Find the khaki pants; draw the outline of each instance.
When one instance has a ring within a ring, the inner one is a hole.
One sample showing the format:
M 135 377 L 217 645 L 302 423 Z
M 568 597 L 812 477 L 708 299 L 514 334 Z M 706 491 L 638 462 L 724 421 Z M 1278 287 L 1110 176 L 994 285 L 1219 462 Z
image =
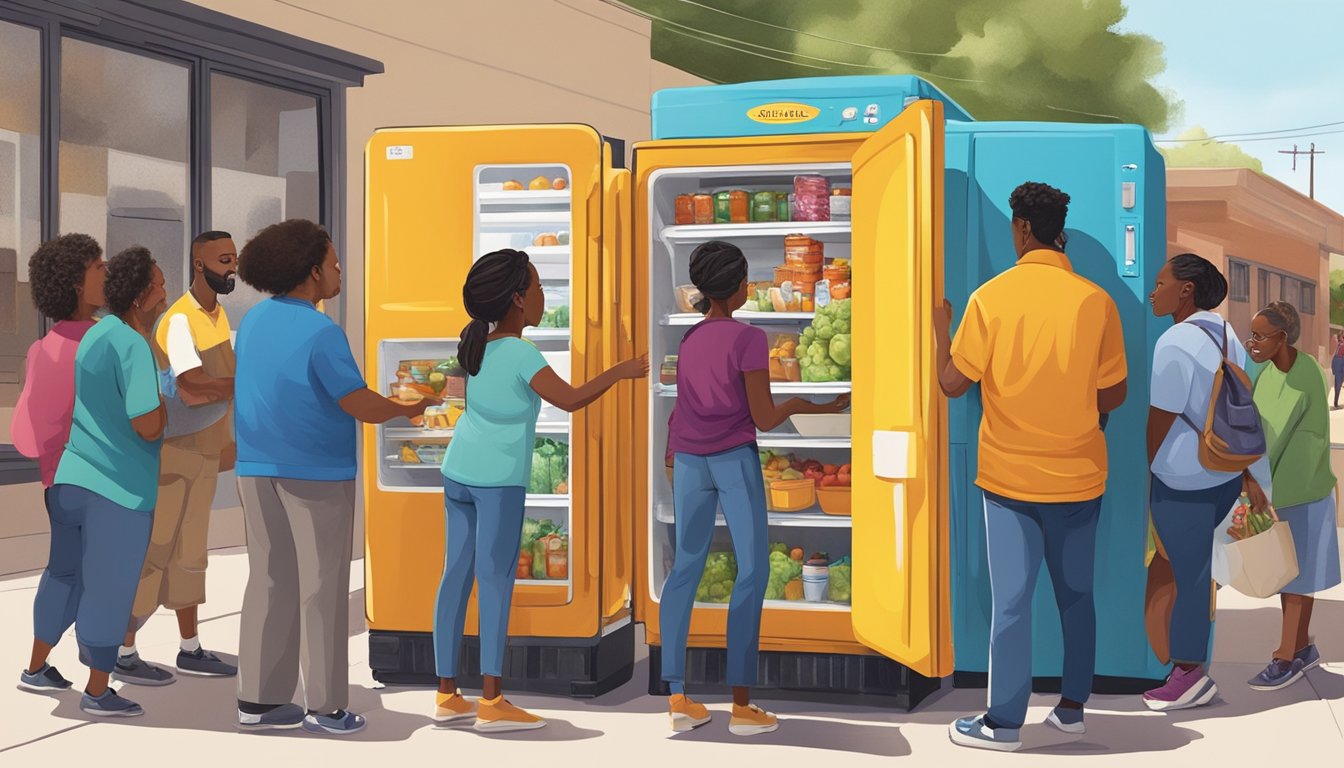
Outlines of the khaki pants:
M 218 453 L 211 455 L 176 446 L 170 439 L 162 447 L 158 498 L 154 512 L 151 538 L 144 562 L 132 612 L 135 627 L 142 625 L 160 605 L 174 611 L 205 603 L 206 570 L 208 561 L 208 530 L 211 507 L 217 484 L 220 457 Z
M 250 574 L 243 601 L 239 653 L 238 699 L 267 706 L 291 702 L 302 670 L 307 709 L 327 713 L 346 708 L 348 701 L 348 633 L 349 587 L 354 509 L 354 481 L 311 481 L 258 477 L 239 477 L 238 488 L 244 511 Z

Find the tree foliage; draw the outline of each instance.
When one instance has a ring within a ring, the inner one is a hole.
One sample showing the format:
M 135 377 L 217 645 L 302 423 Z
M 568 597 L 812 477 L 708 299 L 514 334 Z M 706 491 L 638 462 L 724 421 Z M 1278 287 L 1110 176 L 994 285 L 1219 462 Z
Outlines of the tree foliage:
M 1344 270 L 1332 270 L 1330 274 L 1330 307 L 1329 318 L 1332 325 L 1344 326 Z
M 1117 30 L 1126 13 L 1122 0 L 827 0 L 818 3 L 786 0 L 624 0 L 624 4 L 653 18 L 652 53 L 657 60 L 715 82 L 738 82 L 798 77 L 896 73 L 922 76 L 948 94 L 978 120 L 1029 120 L 1138 123 L 1157 133 L 1166 130 L 1179 103 L 1150 82 L 1165 66 L 1162 44 L 1150 36 Z
M 1207 131 L 1198 125 L 1178 135 L 1177 139 L 1180 143 L 1161 149 L 1168 167 L 1227 167 L 1248 168 L 1263 174 L 1263 166 L 1260 160 L 1250 155 L 1234 144 L 1209 139 Z

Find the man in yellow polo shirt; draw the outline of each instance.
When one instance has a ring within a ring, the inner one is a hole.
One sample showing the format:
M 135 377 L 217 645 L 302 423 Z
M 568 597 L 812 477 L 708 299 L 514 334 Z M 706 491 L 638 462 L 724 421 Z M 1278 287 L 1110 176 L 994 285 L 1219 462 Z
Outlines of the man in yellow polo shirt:
M 1007 751 L 1018 749 L 1032 682 L 1031 604 L 1042 559 L 1051 574 L 1063 631 L 1064 651 L 1061 702 L 1046 721 L 1067 733 L 1084 733 L 1083 706 L 1091 692 L 1095 663 L 1096 632 L 1093 581 L 1096 529 L 1107 476 L 1106 446 L 1101 418 L 1124 402 L 1127 375 L 1123 335 L 1116 304 L 1103 289 L 1076 274 L 1062 248 L 1069 195 L 1049 186 L 1028 181 L 1010 195 L 1011 229 L 1019 263 L 974 291 L 955 337 L 948 341 L 951 307 L 945 303 L 935 315 L 939 383 L 947 397 L 960 397 L 976 382 L 980 382 L 984 411 L 980 429 L 978 485 L 983 491 L 993 609 L 989 658 L 989 706 L 986 715 L 959 719 L 950 726 L 951 740 L 964 746 Z
M 191 246 L 192 281 L 190 290 L 166 311 L 157 329 L 154 348 L 161 372 L 160 382 L 168 412 L 168 424 L 162 449 L 158 496 L 152 530 L 128 632 L 112 676 L 122 682 L 141 685 L 167 685 L 175 680 L 171 672 L 142 660 L 135 648 L 135 634 L 160 605 L 176 612 L 182 642 L 175 666 L 180 673 L 210 676 L 233 676 L 237 668 L 201 647 L 198 637 L 198 606 L 204 602 L 209 517 L 219 472 L 233 469 L 235 452 L 231 416 L 235 362 L 229 320 L 218 296 L 233 291 L 237 266 L 237 250 L 228 232 L 210 231 L 196 237 Z

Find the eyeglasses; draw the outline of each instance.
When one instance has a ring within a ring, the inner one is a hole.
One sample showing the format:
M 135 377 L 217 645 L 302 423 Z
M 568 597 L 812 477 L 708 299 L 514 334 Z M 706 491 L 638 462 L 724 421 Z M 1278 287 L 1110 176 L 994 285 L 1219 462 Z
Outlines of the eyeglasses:
M 1255 332 L 1252 332 L 1248 341 L 1263 342 L 1268 340 L 1273 337 L 1286 332 L 1281 330 L 1279 330 L 1269 336 L 1263 336 Z

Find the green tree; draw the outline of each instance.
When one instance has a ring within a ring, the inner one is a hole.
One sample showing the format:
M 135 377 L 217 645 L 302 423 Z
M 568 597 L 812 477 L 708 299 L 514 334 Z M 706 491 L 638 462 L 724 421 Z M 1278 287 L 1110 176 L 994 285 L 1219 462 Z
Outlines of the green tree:
M 1344 325 L 1344 270 L 1332 270 L 1330 274 L 1330 324 L 1335 325 Z
M 1117 30 L 1126 13 L 1122 0 L 827 0 L 816 2 L 773 0 L 624 0 L 624 4 L 653 18 L 652 53 L 657 60 L 715 82 L 737 82 L 797 77 L 902 73 L 922 76 L 943 90 L 978 120 L 1029 120 L 1138 123 L 1156 132 L 1165 131 L 1179 105 L 1172 95 L 1154 86 L 1150 80 L 1166 67 L 1162 44 L 1150 36 Z
M 1235 144 L 1222 142 L 1210 138 L 1206 130 L 1198 125 L 1178 135 L 1177 140 L 1181 142 L 1160 150 L 1164 156 L 1168 167 L 1231 167 L 1248 168 L 1263 174 L 1262 161 L 1248 154 Z

